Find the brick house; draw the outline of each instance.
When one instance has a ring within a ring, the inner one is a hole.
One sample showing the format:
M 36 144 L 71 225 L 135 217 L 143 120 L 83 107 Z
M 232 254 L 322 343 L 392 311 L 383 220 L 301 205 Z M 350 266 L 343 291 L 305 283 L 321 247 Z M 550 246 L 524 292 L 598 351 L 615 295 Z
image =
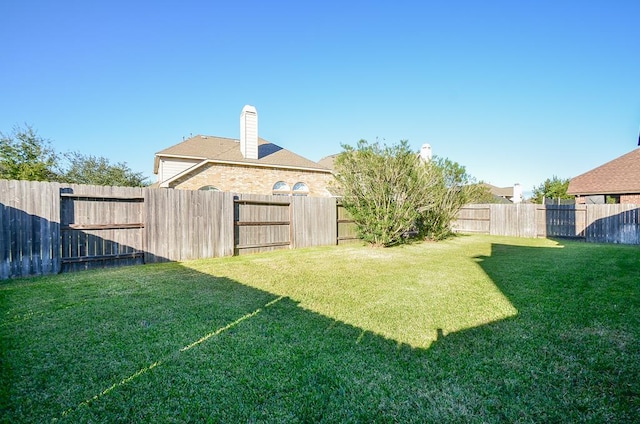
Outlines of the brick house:
M 640 147 L 630 152 L 570 180 L 567 193 L 576 196 L 576 204 L 603 203 L 640 204 Z
M 317 163 L 296 154 L 275 144 L 258 137 L 258 120 L 256 108 L 246 105 L 242 111 L 240 122 L 240 140 L 213 136 L 197 135 L 156 153 L 154 164 L 154 172 L 157 176 L 158 187 L 193 190 L 215 190 L 239 193 L 273 195 L 295 195 L 327 197 L 331 196 L 328 188 L 333 180 L 332 171 Z

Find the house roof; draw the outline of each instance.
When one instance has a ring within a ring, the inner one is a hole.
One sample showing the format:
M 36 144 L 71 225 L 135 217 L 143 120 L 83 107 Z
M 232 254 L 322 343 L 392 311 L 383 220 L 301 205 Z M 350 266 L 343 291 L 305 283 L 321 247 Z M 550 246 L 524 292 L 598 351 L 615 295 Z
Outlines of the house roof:
M 156 153 L 154 165 L 154 173 L 158 173 L 159 157 L 165 157 L 198 159 L 204 161 L 262 166 L 315 170 L 322 172 L 331 172 L 327 168 L 315 162 L 305 158 L 266 140 L 259 138 L 258 143 L 258 159 L 245 159 L 240 150 L 240 143 L 238 139 L 233 139 L 213 136 L 197 135 Z
M 334 154 L 325 157 L 319 160 L 318 163 L 322 166 L 333 171 L 335 171 L 335 161 L 339 155 L 340 154 Z
M 640 193 L 640 147 L 630 152 L 574 178 L 570 180 L 567 193 L 573 195 L 617 194 L 621 194 Z
M 510 198 L 514 196 L 514 188 L 512 187 L 505 187 L 503 188 L 492 185 L 487 183 L 483 183 L 482 185 L 488 188 L 491 194 L 495 196 L 506 198 L 508 197 Z

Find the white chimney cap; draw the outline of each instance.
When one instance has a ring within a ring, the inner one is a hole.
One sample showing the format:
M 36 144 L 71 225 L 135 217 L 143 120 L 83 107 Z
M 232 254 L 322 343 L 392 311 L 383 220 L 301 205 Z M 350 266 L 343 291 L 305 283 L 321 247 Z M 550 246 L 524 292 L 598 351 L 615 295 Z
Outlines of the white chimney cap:
M 431 145 L 429 144 L 423 144 L 420 151 L 420 155 L 421 159 L 427 162 L 431 160 L 432 158 L 432 152 Z

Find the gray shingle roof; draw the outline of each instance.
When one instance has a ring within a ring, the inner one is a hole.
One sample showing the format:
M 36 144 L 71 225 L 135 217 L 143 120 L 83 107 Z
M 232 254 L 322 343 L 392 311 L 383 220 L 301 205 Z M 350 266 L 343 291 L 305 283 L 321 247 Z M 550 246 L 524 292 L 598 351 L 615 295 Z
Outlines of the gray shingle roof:
M 625 194 L 640 193 L 640 147 L 630 152 L 574 178 L 569 181 L 568 194 L 575 195 L 618 194 Z

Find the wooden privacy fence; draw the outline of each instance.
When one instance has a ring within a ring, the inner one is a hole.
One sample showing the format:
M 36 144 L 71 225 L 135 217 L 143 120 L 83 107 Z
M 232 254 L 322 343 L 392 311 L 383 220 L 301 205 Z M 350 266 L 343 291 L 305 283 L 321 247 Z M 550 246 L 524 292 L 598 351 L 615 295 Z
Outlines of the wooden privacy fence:
M 140 190 L 128 190 L 124 193 L 116 194 L 117 190 L 92 194 L 75 194 L 73 188 L 60 188 L 60 197 L 61 271 L 70 271 L 88 268 L 97 263 L 103 266 L 131 264 L 142 264 L 144 259 L 145 241 L 143 207 L 144 198 Z
M 203 191 L 75 185 L 52 183 L 0 180 L 0 279 L 22 276 L 47 274 L 108 266 L 185 260 L 259 252 L 282 248 L 296 248 L 335 244 L 353 239 L 354 224 L 333 198 L 265 196 Z
M 640 244 L 640 221 L 639 216 L 640 206 L 625 204 L 585 205 L 549 205 L 527 204 L 476 204 L 463 207 L 453 225 L 454 230 L 459 232 L 524 237 L 574 238 L 590 242 Z

